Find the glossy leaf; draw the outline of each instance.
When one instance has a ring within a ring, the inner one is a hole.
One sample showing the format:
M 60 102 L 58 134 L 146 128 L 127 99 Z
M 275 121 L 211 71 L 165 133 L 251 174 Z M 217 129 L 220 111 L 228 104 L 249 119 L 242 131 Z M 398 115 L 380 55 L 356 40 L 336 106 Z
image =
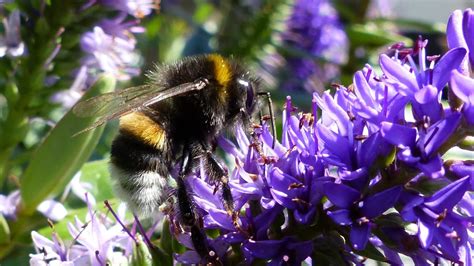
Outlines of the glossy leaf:
M 35 152 L 30 163 L 25 171 L 21 181 L 21 193 L 23 201 L 23 211 L 28 214 L 33 213 L 37 205 L 56 191 L 61 190 L 89 157 L 97 144 L 103 130 L 103 126 L 94 129 L 75 136 L 75 134 L 93 123 L 98 118 L 92 117 L 78 119 L 70 110 L 58 123 L 51 131 Z M 83 99 L 88 98 L 103 93 L 112 91 L 115 87 L 115 78 L 108 76 L 103 76 L 98 80 L 84 96 Z
M 81 169 L 81 182 L 85 182 L 90 184 L 91 188 L 89 192 L 94 196 L 97 202 L 102 202 L 105 200 L 109 200 L 114 197 L 110 176 L 108 169 L 109 165 L 109 159 L 104 159 L 106 160 L 101 160 L 89 162 L 85 164 Z

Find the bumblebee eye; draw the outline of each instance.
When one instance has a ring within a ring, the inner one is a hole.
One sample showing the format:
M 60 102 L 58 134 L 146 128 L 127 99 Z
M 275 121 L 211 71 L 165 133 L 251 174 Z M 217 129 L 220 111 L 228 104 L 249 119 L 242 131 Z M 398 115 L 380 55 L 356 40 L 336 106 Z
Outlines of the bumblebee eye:
M 246 101 L 246 108 L 247 110 L 251 110 L 254 104 L 254 97 L 255 97 L 254 93 L 254 89 L 252 83 L 248 81 L 241 79 L 239 79 L 238 82 L 242 89 L 246 91 L 246 96 L 247 94 Z

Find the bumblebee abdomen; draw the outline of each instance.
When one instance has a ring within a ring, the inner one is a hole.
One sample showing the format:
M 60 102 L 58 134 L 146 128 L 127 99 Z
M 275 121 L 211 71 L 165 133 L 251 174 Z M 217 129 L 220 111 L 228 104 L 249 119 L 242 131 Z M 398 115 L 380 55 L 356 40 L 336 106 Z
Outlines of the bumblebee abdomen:
M 150 118 L 140 113 L 132 113 L 121 118 L 120 123 L 120 132 L 113 142 L 111 152 L 111 160 L 110 171 L 115 190 L 118 196 L 127 203 L 129 208 L 134 212 L 143 216 L 150 216 L 158 212 L 160 205 L 164 203 L 167 198 L 169 193 L 168 178 L 169 173 L 168 169 L 168 165 L 170 161 L 170 152 L 167 146 L 166 133 L 158 124 L 153 122 Z
M 166 137 L 166 133 L 162 127 L 148 116 L 140 112 L 134 112 L 124 116 L 120 118 L 120 130 L 135 137 L 140 140 L 144 143 L 149 145 L 159 150 L 163 149 L 165 145 Z

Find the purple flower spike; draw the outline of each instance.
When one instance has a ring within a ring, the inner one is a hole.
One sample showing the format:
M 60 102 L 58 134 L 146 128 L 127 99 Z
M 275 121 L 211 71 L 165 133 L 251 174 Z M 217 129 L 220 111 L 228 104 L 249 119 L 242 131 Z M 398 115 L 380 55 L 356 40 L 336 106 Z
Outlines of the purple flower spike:
M 321 59 L 324 63 L 318 62 L 311 58 L 307 58 L 303 56 L 295 56 L 287 58 L 287 65 L 290 69 L 294 78 L 282 87 L 294 90 L 303 87 L 309 91 L 314 91 L 321 88 L 316 88 L 312 80 L 321 80 L 328 81 L 335 77 L 339 71 L 337 65 L 343 64 L 347 61 L 348 39 L 338 16 L 337 12 L 330 1 L 326 0 L 296 0 L 293 6 L 293 9 L 286 23 L 287 29 L 283 32 L 282 37 L 284 44 L 292 48 Z

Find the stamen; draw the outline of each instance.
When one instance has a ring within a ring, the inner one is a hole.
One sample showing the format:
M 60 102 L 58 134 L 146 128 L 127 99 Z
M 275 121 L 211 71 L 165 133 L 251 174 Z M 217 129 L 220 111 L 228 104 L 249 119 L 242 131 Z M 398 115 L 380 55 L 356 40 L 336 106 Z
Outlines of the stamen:
M 116 220 L 122 227 L 125 232 L 129 235 L 136 244 L 138 244 L 137 240 L 135 238 L 128 229 L 119 218 L 117 214 L 114 211 L 108 201 L 109 200 L 105 200 L 104 203 L 108 209 L 112 214 Z

